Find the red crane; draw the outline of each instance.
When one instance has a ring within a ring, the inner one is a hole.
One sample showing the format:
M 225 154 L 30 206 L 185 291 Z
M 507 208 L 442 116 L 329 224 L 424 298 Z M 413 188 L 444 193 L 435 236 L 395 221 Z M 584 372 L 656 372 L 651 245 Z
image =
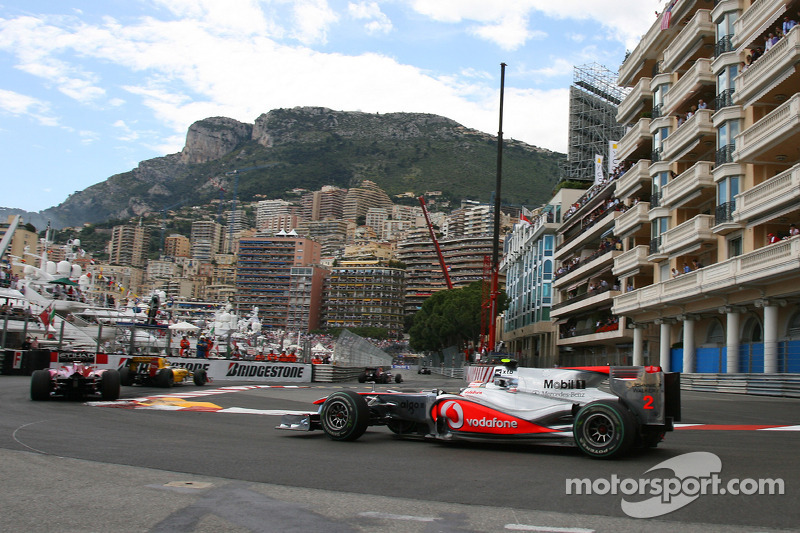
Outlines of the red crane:
M 448 289 L 454 289 L 450 278 L 448 268 L 435 235 L 428 211 L 427 210 L 425 201 L 423 196 L 418 197 L 431 237 L 433 243 L 435 247 L 438 258 Z

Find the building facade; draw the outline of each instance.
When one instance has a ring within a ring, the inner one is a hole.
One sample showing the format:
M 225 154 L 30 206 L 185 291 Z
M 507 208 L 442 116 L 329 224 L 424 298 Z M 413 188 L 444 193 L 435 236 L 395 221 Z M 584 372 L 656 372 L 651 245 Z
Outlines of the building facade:
M 620 68 L 619 82 L 632 90 L 620 107 L 618 119 L 629 127 L 617 153 L 630 166 L 619 182 L 625 196 L 643 200 L 628 220 L 618 219 L 618 224 L 628 224 L 623 254 L 615 259 L 615 271 L 635 281 L 633 290 L 616 297 L 613 311 L 628 318 L 633 326 L 634 363 L 654 362 L 669 370 L 688 372 L 799 372 L 800 368 L 800 245 L 794 225 L 800 223 L 800 89 L 800 29 L 790 22 L 797 21 L 800 2 L 725 0 L 709 5 L 698 1 L 678 0 L 672 3 L 670 23 L 661 15 Z
M 380 261 L 342 261 L 339 266 L 332 269 L 325 286 L 324 321 L 326 329 L 354 327 L 372 327 L 386 329 L 390 337 L 397 338 L 402 336 L 404 324 L 405 272 L 401 269 L 382 266 Z
M 236 268 L 235 301 L 237 312 L 240 316 L 248 314 L 257 306 L 259 310 L 259 317 L 264 327 L 282 329 L 287 329 L 290 305 L 290 289 L 292 285 L 292 268 L 320 265 L 320 247 L 318 243 L 302 237 L 273 237 L 240 239 Z

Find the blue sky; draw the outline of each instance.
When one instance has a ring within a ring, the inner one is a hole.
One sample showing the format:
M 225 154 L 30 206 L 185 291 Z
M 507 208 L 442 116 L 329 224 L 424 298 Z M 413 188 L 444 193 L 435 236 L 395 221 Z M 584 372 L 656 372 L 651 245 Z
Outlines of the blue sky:
M 0 206 L 37 211 L 59 204 L 70 194 L 135 167 L 139 161 L 181 151 L 189 124 L 209 116 L 225 116 L 249 123 L 271 109 L 301 106 L 322 106 L 344 111 L 436 113 L 487 133 L 497 134 L 501 61 L 506 63 L 503 136 L 565 153 L 567 144 L 568 89 L 574 66 L 595 62 L 617 71 L 627 49 L 632 49 L 663 7 L 664 0 L 358 0 L 77 0 L 0 0 L 0 178 L 4 193 Z

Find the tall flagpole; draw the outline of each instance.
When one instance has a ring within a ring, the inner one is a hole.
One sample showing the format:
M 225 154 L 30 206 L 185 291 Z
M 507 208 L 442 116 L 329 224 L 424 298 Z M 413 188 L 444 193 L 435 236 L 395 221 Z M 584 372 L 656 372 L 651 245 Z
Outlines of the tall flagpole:
M 499 290 L 498 272 L 499 270 L 499 244 L 502 166 L 503 136 L 503 118 L 505 63 L 501 63 L 501 72 L 498 141 L 496 180 L 494 210 L 494 222 L 492 268 L 490 313 L 489 334 L 489 349 L 494 351 L 496 336 L 497 297 Z

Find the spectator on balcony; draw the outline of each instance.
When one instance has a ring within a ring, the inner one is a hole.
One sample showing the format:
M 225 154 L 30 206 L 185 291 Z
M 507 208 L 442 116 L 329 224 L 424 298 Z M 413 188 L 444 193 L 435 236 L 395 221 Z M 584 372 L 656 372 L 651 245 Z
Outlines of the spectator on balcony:
M 788 34 L 791 30 L 798 23 L 794 20 L 790 20 L 788 16 L 784 16 L 782 27 L 782 28 L 784 35 Z
M 675 278 L 679 276 L 680 274 L 680 272 L 676 269 L 678 268 L 673 267 L 672 270 L 672 277 Z
M 691 269 L 688 263 L 684 262 L 683 267 L 683 271 L 684 273 L 688 273 L 691 272 Z
M 705 103 L 703 99 L 699 99 L 697 108 L 700 109 L 707 109 L 707 103 Z
M 703 268 L 704 265 L 696 259 L 692 261 L 694 270 L 697 270 Z
M 790 225 L 789 232 L 789 236 L 792 237 L 799 235 L 800 235 L 800 229 L 798 229 L 796 225 L 794 223 Z
M 768 233 L 768 243 L 771 244 L 779 242 L 779 238 L 773 233 Z

